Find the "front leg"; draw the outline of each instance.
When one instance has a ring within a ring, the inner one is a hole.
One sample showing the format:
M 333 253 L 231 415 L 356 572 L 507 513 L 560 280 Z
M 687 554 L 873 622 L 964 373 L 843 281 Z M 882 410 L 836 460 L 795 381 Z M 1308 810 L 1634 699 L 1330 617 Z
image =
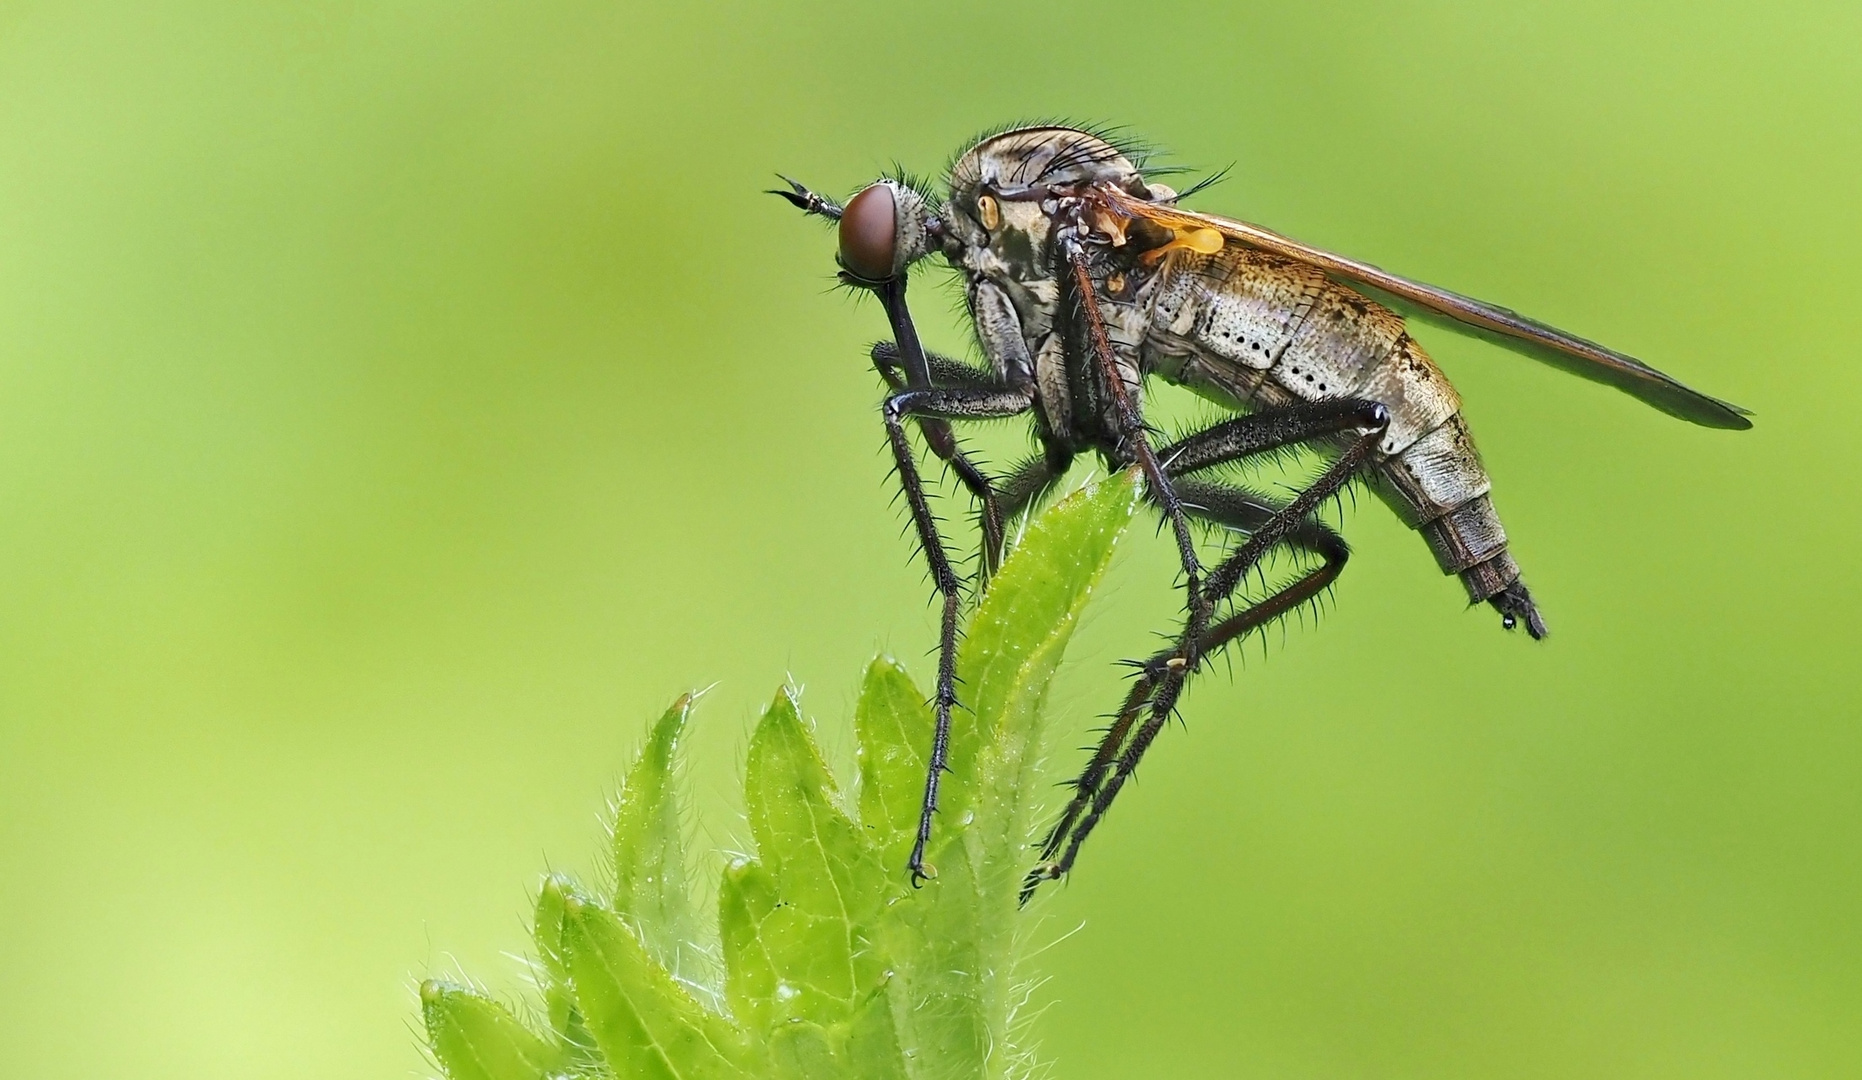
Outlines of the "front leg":
M 1004 516 L 994 484 L 963 450 L 946 420 L 921 415 L 917 424 L 933 454 L 948 464 L 978 503 L 980 528 L 982 535 L 982 571 L 985 577 L 992 577 L 999 565 L 1004 543 Z M 999 390 L 1005 388 L 1000 378 L 935 353 L 926 353 L 926 361 L 935 387 L 977 390 Z M 876 368 L 895 392 L 911 388 L 897 344 L 881 341 L 872 346 L 871 358 Z
M 900 480 L 921 545 L 943 605 L 939 644 L 939 659 L 935 698 L 935 728 L 918 831 L 908 865 L 915 885 L 929 877 L 923 859 L 936 809 L 941 775 L 947 767 L 952 708 L 955 704 L 955 667 L 958 617 L 962 588 L 937 530 L 904 423 L 906 417 L 925 417 L 941 419 L 991 419 L 1011 417 L 1027 411 L 1034 403 L 1033 388 L 1029 386 L 994 389 L 931 388 L 902 390 L 888 397 L 881 411 Z

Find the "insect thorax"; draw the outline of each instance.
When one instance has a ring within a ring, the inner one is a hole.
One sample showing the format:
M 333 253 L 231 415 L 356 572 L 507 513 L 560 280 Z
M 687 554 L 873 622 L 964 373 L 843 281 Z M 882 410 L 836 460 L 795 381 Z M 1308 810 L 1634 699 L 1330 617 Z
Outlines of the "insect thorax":
M 1019 361 L 1036 378 L 1042 415 L 1050 431 L 1080 448 L 1105 441 L 1110 403 L 1085 361 L 1088 351 L 1059 337 L 1056 329 L 1069 323 L 1058 310 L 1064 299 L 1056 242 L 1065 224 L 1059 218 L 1071 194 L 1104 184 L 1135 192 L 1148 191 L 1136 165 L 1121 149 L 1101 136 L 1064 127 L 1021 128 L 986 138 L 959 158 L 951 170 L 945 225 L 960 242 L 948 251 L 968 280 L 970 307 L 984 348 L 999 369 L 1013 369 Z M 1109 255 L 1103 247 L 1088 251 L 1090 274 L 1108 325 L 1121 378 L 1133 396 L 1138 392 L 1140 347 L 1144 337 L 1142 303 L 1133 303 L 1145 279 L 1126 252 Z M 1021 340 L 1008 343 L 990 309 L 994 292 L 1012 308 Z

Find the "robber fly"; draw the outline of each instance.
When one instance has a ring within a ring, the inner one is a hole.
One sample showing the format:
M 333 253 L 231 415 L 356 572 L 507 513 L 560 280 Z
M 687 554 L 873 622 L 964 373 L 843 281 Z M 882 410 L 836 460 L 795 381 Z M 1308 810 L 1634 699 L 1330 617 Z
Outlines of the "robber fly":
M 1079 778 L 1024 887 L 1023 901 L 1040 881 L 1062 876 L 1176 706 L 1186 679 L 1221 647 L 1314 599 L 1336 580 L 1350 554 L 1344 540 L 1312 515 L 1356 478 L 1364 480 L 1425 539 L 1443 572 L 1459 576 L 1473 603 L 1485 602 L 1537 640 L 1547 628 L 1511 554 L 1455 390 L 1392 310 L 1354 289 L 1363 286 L 1509 342 L 1575 374 L 1614 386 L 1673 416 L 1712 428 L 1748 429 L 1747 411 L 1696 392 L 1638 360 L 1510 311 L 1306 245 L 1251 224 L 1187 210 L 1176 192 L 1141 175 L 1141 156 L 1104 133 L 1041 125 L 988 134 L 955 161 L 945 201 L 903 179 L 880 179 L 840 206 L 793 181 L 779 194 L 806 212 L 838 221 L 840 279 L 879 296 L 894 337 L 873 347 L 872 360 L 893 390 L 881 408 L 885 429 L 915 529 L 942 603 L 934 740 L 910 871 L 916 885 L 929 875 L 923 859 L 947 756 L 961 581 L 937 531 L 904 422 L 909 418 L 980 505 L 984 574 L 1001 558 L 1003 523 L 1036 502 L 1082 453 L 1096 453 L 1109 468 L 1138 468 L 1180 551 L 1187 613 L 1175 643 L 1142 663 L 1125 701 Z M 908 270 L 938 253 L 959 273 L 987 369 L 924 352 L 905 301 Z M 1000 481 L 983 474 L 956 439 L 949 422 L 1031 415 L 1041 451 Z M 1218 479 L 1217 468 L 1302 444 L 1330 455 L 1318 478 L 1291 499 L 1277 500 Z M 1165 446 L 1143 419 L 1144 379 L 1155 374 L 1238 413 Z M 1235 601 L 1242 579 L 1275 549 L 1295 551 L 1309 568 L 1256 603 Z M 1194 543 L 1192 520 L 1244 536 L 1206 571 Z

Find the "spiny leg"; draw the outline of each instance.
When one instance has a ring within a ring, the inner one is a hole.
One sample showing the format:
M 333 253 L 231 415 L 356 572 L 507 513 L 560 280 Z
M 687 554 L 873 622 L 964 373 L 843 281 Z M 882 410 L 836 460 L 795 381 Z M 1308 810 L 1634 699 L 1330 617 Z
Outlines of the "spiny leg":
M 1003 525 L 1004 515 L 996 489 L 990 479 L 964 452 L 948 422 L 934 417 L 918 417 L 918 426 L 933 454 L 948 464 L 978 503 L 980 527 L 983 535 L 982 567 L 985 578 L 993 575 L 998 566 L 1004 541 Z M 1004 390 L 1005 384 L 994 376 L 939 354 L 927 353 L 926 358 L 933 385 L 940 388 L 986 389 Z M 905 366 L 895 343 L 882 341 L 872 345 L 871 358 L 875 367 L 895 392 L 910 388 Z
M 1147 430 L 1137 406 L 1124 383 L 1090 273 L 1086 252 L 1075 234 L 1063 233 L 1056 248 L 1067 265 L 1060 281 L 1069 286 L 1085 332 L 1085 344 L 1093 354 L 1099 375 L 1114 407 L 1122 451 L 1139 465 L 1146 479 L 1149 496 L 1162 509 L 1171 525 L 1185 577 L 1187 621 L 1186 632 L 1178 643 L 1183 651 L 1179 658 L 1183 667 L 1194 666 L 1196 645 L 1206 627 L 1211 609 L 1201 582 L 1201 569 L 1188 519 L 1167 472 L 1150 445 Z
M 1316 599 L 1332 585 L 1344 569 L 1350 553 L 1346 542 L 1326 525 L 1310 519 L 1299 523 L 1283 540 L 1284 546 L 1320 558 L 1322 562 L 1260 601 L 1209 627 L 1198 646 L 1198 654 L 1205 659 L 1214 656 L 1229 644 Z M 1080 777 L 1073 783 L 1074 794 L 1043 842 L 1041 857 L 1045 865 L 1055 858 L 1077 819 L 1086 809 L 1161 680 L 1168 675 L 1176 647 L 1159 651 L 1139 665 L 1131 689 Z M 1182 481 L 1178 488 L 1190 513 L 1199 518 L 1247 532 L 1255 531 L 1277 510 L 1260 497 L 1239 489 Z M 1053 876 L 1050 864 L 1031 869 L 1023 885 L 1020 902 L 1025 904 L 1041 881 Z
M 935 732 L 919 826 L 909 865 L 915 884 L 927 877 L 922 858 L 930 837 L 932 817 L 936 809 L 941 775 L 947 766 L 951 710 L 955 703 L 955 657 L 961 586 L 936 529 L 903 422 L 906 417 L 925 415 L 947 418 L 986 419 L 1014 416 L 1032 406 L 1032 394 L 1020 390 L 952 389 L 903 390 L 889 397 L 881 410 L 901 482 L 937 590 L 943 600 L 935 708 Z
M 1315 482 L 1276 513 L 1211 574 L 1207 588 L 1212 600 L 1228 596 L 1275 545 L 1283 543 L 1310 514 L 1345 487 L 1374 451 L 1387 424 L 1387 411 L 1373 403 L 1352 403 L 1366 406 L 1365 420 L 1374 422 L 1374 429 L 1358 438 Z M 1059 878 L 1069 870 L 1083 845 L 1172 713 L 1187 673 L 1169 662 L 1149 701 L 1150 715 L 1118 755 L 1115 770 L 1093 794 L 1088 808 L 1073 827 L 1059 860 L 1039 868 L 1030 877 L 1029 887 L 1041 878 Z
M 1194 649 L 1179 644 L 1147 662 L 1123 707 L 1074 786 L 1075 794 L 1044 845 L 1043 858 L 1050 861 L 1073 830 L 1064 858 L 1031 871 L 1027 888 L 1070 867 L 1079 847 L 1175 706 L 1186 678 L 1196 670 L 1206 650 L 1294 608 L 1329 585 L 1343 564 L 1342 540 L 1334 547 L 1306 516 L 1343 487 L 1370 454 L 1388 421 L 1387 410 L 1378 403 L 1347 399 L 1307 403 L 1224 421 L 1166 448 L 1159 454 L 1174 477 L 1353 430 L 1365 433 L 1308 489 L 1279 511 L 1230 489 L 1192 484 L 1204 506 L 1185 500 L 1192 513 L 1250 532 L 1250 538 L 1212 575 L 1203 599 L 1210 608 L 1229 597 L 1247 573 L 1277 544 L 1300 546 L 1304 537 L 1315 554 L 1339 553 L 1335 568 L 1295 582 L 1284 591 L 1222 623 L 1231 633 L 1198 632 Z M 1152 715 L 1129 746 L 1125 744 L 1138 715 L 1149 705 Z M 1106 775 L 1116 761 L 1119 769 L 1108 785 Z
M 1346 399 L 1301 404 L 1225 420 L 1165 448 L 1159 456 L 1173 479 L 1227 463 L 1242 461 L 1293 445 L 1384 423 L 1381 405 Z M 1165 667 L 1142 680 L 1103 737 L 1102 742 L 1076 782 L 1074 796 L 1044 848 L 1043 859 L 1051 859 L 1067 830 L 1099 788 L 1144 704 L 1159 682 L 1170 682 L 1175 674 L 1186 679 L 1190 665 L 1176 652 L 1165 654 Z M 1185 509 L 1199 517 L 1251 534 L 1269 523 L 1279 508 L 1237 490 L 1196 484 L 1201 503 L 1186 499 Z M 1225 594 L 1208 597 L 1211 606 L 1227 598 Z M 1157 669 L 1156 657 L 1145 668 Z M 1176 479 L 1180 486 L 1193 482 Z
M 952 708 L 955 704 L 955 660 L 961 587 L 936 527 L 903 421 L 908 417 L 931 417 L 941 419 L 994 419 L 1017 415 L 1034 406 L 1034 385 L 993 388 L 938 388 L 930 385 L 929 366 L 905 303 L 903 278 L 884 283 L 878 291 L 887 312 L 911 388 L 890 395 L 882 407 L 882 415 L 902 487 L 936 588 L 942 599 L 938 673 L 934 700 L 935 728 L 918 831 L 908 864 L 915 885 L 928 878 L 922 857 L 929 840 L 942 774 L 947 767 Z

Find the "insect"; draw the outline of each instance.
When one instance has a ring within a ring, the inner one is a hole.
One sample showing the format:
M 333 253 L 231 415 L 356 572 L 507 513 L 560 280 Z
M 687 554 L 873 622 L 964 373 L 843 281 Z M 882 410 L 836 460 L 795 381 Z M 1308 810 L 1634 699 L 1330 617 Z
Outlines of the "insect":
M 1036 502 L 1081 454 L 1096 454 L 1109 468 L 1140 468 L 1147 498 L 1168 523 L 1181 560 L 1186 615 L 1173 644 L 1140 664 L 1128 695 L 1082 772 L 1023 887 L 1024 903 L 1040 881 L 1062 877 L 1174 710 L 1186 680 L 1225 645 L 1318 597 L 1338 578 L 1350 553 L 1342 538 L 1312 515 L 1353 481 L 1362 479 L 1425 539 L 1443 572 L 1459 576 L 1471 600 L 1497 609 L 1504 627 L 1544 638 L 1546 625 L 1514 562 L 1456 392 L 1394 311 L 1358 290 L 1368 286 L 1406 305 L 1491 335 L 1574 374 L 1616 387 L 1671 415 L 1711 428 L 1749 429 L 1748 411 L 1699 393 L 1629 356 L 1507 310 L 1300 243 L 1255 225 L 1185 209 L 1177 192 L 1142 175 L 1142 156 L 1103 132 L 1034 125 L 990 133 L 955 160 L 943 200 L 922 186 L 890 177 L 864 187 L 842 206 L 791 180 L 777 193 L 807 213 L 838 221 L 840 279 L 878 295 L 894 335 L 870 354 L 892 391 L 881 408 L 886 433 L 912 520 L 942 605 L 933 743 L 910 871 L 914 885 L 931 876 L 924 860 L 947 758 L 959 607 L 965 587 L 938 533 L 907 431 L 908 419 L 979 504 L 983 574 L 1000 561 L 1004 523 Z M 908 270 L 939 254 L 958 272 L 986 369 L 924 351 L 905 301 Z M 1031 416 L 1040 451 L 1000 480 L 984 474 L 956 438 L 950 422 Z M 1322 451 L 1330 462 L 1304 490 L 1284 501 L 1225 482 L 1220 468 L 1298 445 Z M 1152 375 L 1183 386 L 1236 414 L 1165 445 L 1143 421 L 1144 381 Z M 1276 549 L 1295 552 L 1307 568 L 1257 601 L 1236 600 L 1243 579 Z M 1217 526 L 1239 537 L 1210 568 L 1200 559 L 1192 523 Z

